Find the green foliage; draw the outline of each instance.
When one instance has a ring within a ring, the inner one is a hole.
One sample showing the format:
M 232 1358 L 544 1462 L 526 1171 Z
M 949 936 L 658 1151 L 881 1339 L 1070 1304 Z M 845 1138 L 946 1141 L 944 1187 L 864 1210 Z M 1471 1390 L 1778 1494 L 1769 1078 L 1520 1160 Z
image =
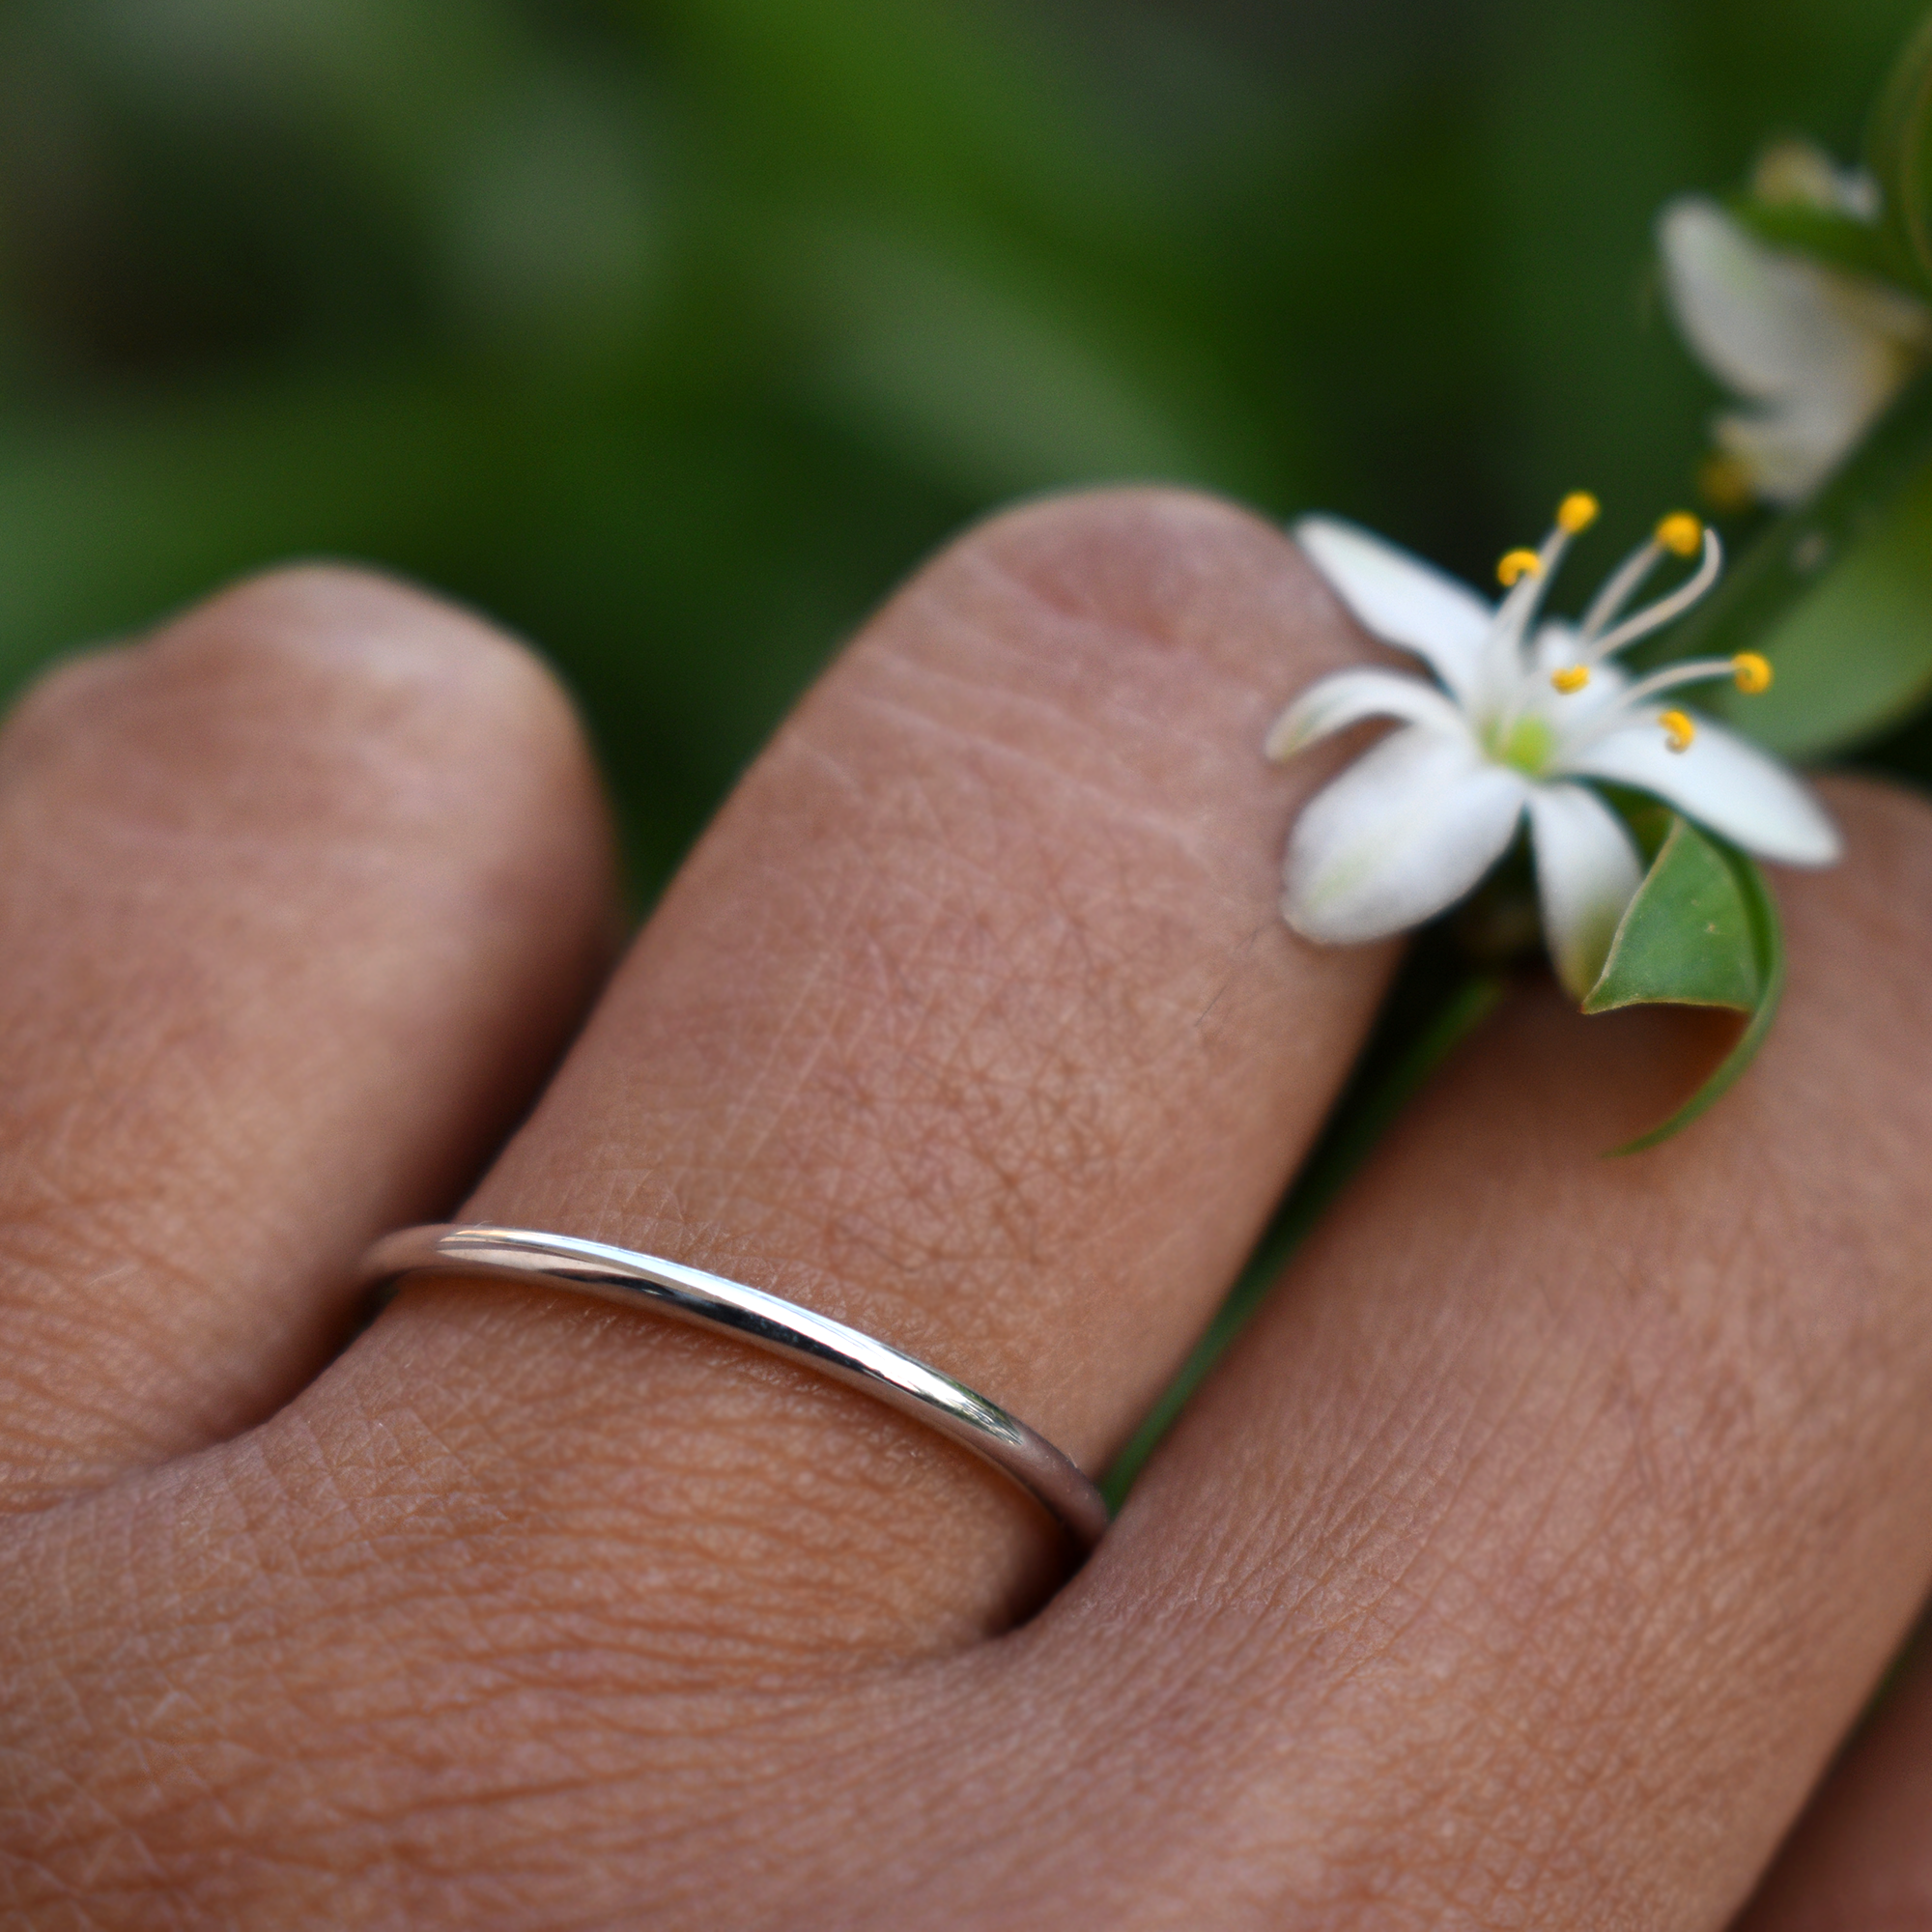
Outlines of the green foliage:
M 1867 223 L 1845 214 L 1795 204 L 1768 204 L 1747 195 L 1731 198 L 1730 212 L 1745 226 L 1775 246 L 1806 254 L 1850 272 L 1883 280 L 1911 289 L 1921 283 L 1924 275 L 1917 259 L 1889 227 Z
M 1615 936 L 1600 979 L 1582 1005 L 1593 1015 L 1645 1003 L 1727 1008 L 1748 1015 L 1743 1033 L 1720 1064 L 1668 1120 L 1616 1151 L 1630 1154 L 1655 1146 L 1683 1129 L 1722 1095 L 1750 1064 L 1769 1030 L 1781 997 L 1785 970 L 1782 939 L 1776 905 L 1760 870 L 1747 857 L 1676 816 Z
M 1774 688 L 1759 697 L 1722 693 L 1713 706 L 1772 748 L 1793 757 L 1810 757 L 1858 744 L 1902 723 L 1932 695 L 1932 373 L 1910 385 L 1839 471 L 1809 500 L 1772 523 L 1733 569 L 1719 591 L 1669 642 L 1673 656 L 1760 650 L 1775 667 Z M 1844 267 L 1924 288 L 1932 281 L 1932 14 L 1908 40 L 1883 88 L 1867 128 L 1866 160 L 1883 193 L 1884 219 L 1877 228 L 1813 210 L 1743 204 L 1744 217 L 1769 239 Z
M 1843 150 L 1910 0 L 1799 0 L 1770 15 L 1738 0 L 1635 0 L 1620 10 L 1530 8 L 1520 0 L 1212 13 L 1161 0 L 15 0 L 0 23 L 0 684 L 88 639 L 126 633 L 224 579 L 291 555 L 342 553 L 419 576 L 497 614 L 553 655 L 578 691 L 611 770 L 640 890 L 648 895 L 814 668 L 908 567 L 969 520 L 1011 495 L 1140 476 L 1209 486 L 1283 517 L 1319 504 L 1354 516 L 1481 582 L 1502 529 L 1533 536 L 1564 488 L 1589 483 L 1634 533 L 1684 492 L 1700 448 L 1700 390 L 1666 329 L 1643 323 L 1651 215 L 1669 192 L 1732 176 L 1769 125 L 1805 126 Z
M 1866 163 L 1885 196 L 1885 230 L 1898 249 L 1916 263 L 1920 279 L 1932 279 L 1932 15 L 1927 15 L 1908 41 L 1881 90 L 1866 131 Z
M 1932 371 L 1911 383 L 1850 457 L 1813 497 L 1762 528 L 1731 568 L 1718 592 L 1660 647 L 1673 657 L 1759 651 L 1771 661 L 1776 677 L 1769 694 L 1719 693 L 1710 705 L 1776 751 L 1802 759 L 1858 745 L 1900 724 L 1932 695 Z M 1883 219 L 1875 226 L 1817 208 L 1741 197 L 1732 204 L 1738 216 L 1768 241 L 1845 269 L 1928 293 L 1932 283 L 1932 14 L 1907 39 L 1867 122 L 1866 161 L 1881 189 Z
M 1719 846 L 1681 817 L 1676 817 L 1636 895 L 1620 923 L 1598 981 L 1584 1000 L 1583 1010 L 1593 1015 L 1638 1004 L 1662 1003 L 1722 1007 L 1749 1012 L 1757 1004 L 1762 985 L 1750 911 L 1743 886 Z
M 1932 373 L 1912 384 L 1859 449 L 1811 499 L 1773 521 L 1734 562 L 1716 592 L 1666 638 L 1671 657 L 1762 652 L 1776 673 L 1769 692 L 1747 696 L 1727 688 L 1702 701 L 1776 751 L 1793 757 L 1813 757 L 1870 738 L 1917 709 L 1932 690 Z

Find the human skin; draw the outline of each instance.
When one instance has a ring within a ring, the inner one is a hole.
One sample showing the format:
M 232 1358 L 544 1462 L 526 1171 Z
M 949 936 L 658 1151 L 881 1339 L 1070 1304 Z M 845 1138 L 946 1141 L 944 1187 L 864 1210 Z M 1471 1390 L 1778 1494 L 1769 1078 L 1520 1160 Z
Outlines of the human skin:
M 132 647 L 77 661 L 28 696 L 0 750 L 0 1919 L 25 1926 L 1005 1928 L 1723 1927 L 1783 1932 L 1931 1923 L 1932 1703 L 1919 1683 L 1854 1744 L 1769 1872 L 1932 1584 L 1931 814 L 1897 790 L 1831 783 L 1850 856 L 1831 873 L 1779 876 L 1792 957 L 1785 1010 L 1751 1074 L 1681 1139 L 1631 1160 L 1600 1154 L 1668 1110 L 1712 1036 L 1683 1013 L 1579 1019 L 1533 979 L 1447 1064 L 1333 1210 L 1077 1573 L 1028 1501 L 953 1447 L 862 1397 L 719 1338 L 559 1293 L 462 1281 L 413 1284 L 347 1347 L 355 1256 L 388 1227 L 463 1212 L 664 1252 L 820 1308 L 947 1368 L 1100 1468 L 1181 1361 L 1309 1145 L 1370 1024 L 1394 951 L 1313 949 L 1277 919 L 1278 857 L 1292 813 L 1353 743 L 1277 771 L 1258 752 L 1269 717 L 1311 678 L 1375 655 L 1284 536 L 1221 503 L 1128 492 L 1031 506 L 966 536 L 881 611 L 753 766 L 620 965 L 604 807 L 571 712 L 533 660 L 470 617 L 369 576 L 307 569 L 243 584 Z

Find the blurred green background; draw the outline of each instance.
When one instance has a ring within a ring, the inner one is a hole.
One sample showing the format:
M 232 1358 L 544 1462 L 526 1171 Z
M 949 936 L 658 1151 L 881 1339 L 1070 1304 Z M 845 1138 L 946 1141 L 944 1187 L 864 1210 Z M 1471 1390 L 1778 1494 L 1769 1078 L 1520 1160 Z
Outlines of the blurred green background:
M 1713 393 L 1678 349 L 1658 304 L 1648 226 L 1669 193 L 1733 185 L 1766 134 L 1803 129 L 1853 155 L 1863 109 L 1921 0 L 3 0 L 0 36 L 0 683 L 11 689 L 52 652 L 141 623 L 239 572 L 293 554 L 346 554 L 410 572 L 487 610 L 547 650 L 579 693 L 614 778 L 639 893 L 648 895 L 803 683 L 898 577 L 964 522 L 1013 495 L 1111 478 L 1170 477 L 1231 493 L 1279 517 L 1320 504 L 1356 517 L 1480 581 L 1506 544 L 1537 538 L 1562 491 L 1587 485 L 1606 502 L 1605 557 L 1690 492 Z

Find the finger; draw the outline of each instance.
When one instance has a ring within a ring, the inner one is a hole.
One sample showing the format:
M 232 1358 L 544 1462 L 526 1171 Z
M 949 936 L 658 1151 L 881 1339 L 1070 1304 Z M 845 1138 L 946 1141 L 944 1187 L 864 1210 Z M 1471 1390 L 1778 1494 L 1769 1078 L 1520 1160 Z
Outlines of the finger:
M 1549 995 L 1525 999 L 1463 1052 L 1293 1267 L 1277 1299 L 1181 1429 L 1090 1570 L 1065 1642 L 1152 1595 L 1162 1652 L 1122 1658 L 1178 1693 L 1212 1684 L 1177 1776 L 1212 1825 L 1203 1850 L 1253 1845 L 1300 1909 L 1417 1922 L 1710 1926 L 1738 1907 L 1932 1579 L 1932 1301 L 1925 1293 L 1932 1187 L 1926 968 L 1932 957 L 1932 835 L 1925 807 L 1894 793 L 1836 788 L 1851 857 L 1837 872 L 1780 880 L 1789 922 L 1790 985 L 1775 1035 L 1746 1082 L 1685 1136 L 1636 1159 L 1604 1160 L 1600 1151 L 1665 1111 L 1686 1061 L 1669 1019 L 1581 1020 Z
M 30 695 L 0 741 L 0 1497 L 17 1508 L 231 1433 L 282 1401 L 339 1338 L 349 1265 L 373 1232 L 445 1206 L 474 1173 L 559 1046 L 608 943 L 610 860 L 602 810 L 568 707 L 531 658 L 469 618 L 392 582 L 320 568 L 257 580 L 191 612 L 151 642 L 75 662 Z
M 1735 1932 L 1907 1932 L 1932 1923 L 1932 1671 L 1921 1655 L 1836 1766 L 1789 1838 Z
M 1239 512 L 1187 496 L 1125 494 L 1026 509 L 977 533 L 933 566 L 872 624 L 752 772 L 671 892 L 548 1095 L 473 1204 L 476 1216 L 623 1243 L 751 1282 L 895 1343 L 1002 1402 L 1092 1469 L 1100 1465 L 1163 1382 L 1220 1294 L 1338 1086 L 1384 978 L 1386 954 L 1316 952 L 1281 927 L 1277 865 L 1287 811 L 1317 772 L 1280 776 L 1260 755 L 1265 723 L 1287 696 L 1361 646 L 1288 541 Z M 632 1598 L 642 1551 L 655 1583 L 640 1614 L 689 1619 L 696 1647 L 927 1644 L 1001 1621 L 1060 1557 L 1025 1499 L 931 1434 L 867 1401 L 714 1338 L 547 1293 L 444 1285 L 411 1288 L 301 1411 L 335 1458 L 368 1467 L 367 1416 L 380 1417 L 381 1483 L 412 1482 L 410 1441 L 431 1446 L 462 1496 L 487 1495 L 494 1537 L 581 1533 Z

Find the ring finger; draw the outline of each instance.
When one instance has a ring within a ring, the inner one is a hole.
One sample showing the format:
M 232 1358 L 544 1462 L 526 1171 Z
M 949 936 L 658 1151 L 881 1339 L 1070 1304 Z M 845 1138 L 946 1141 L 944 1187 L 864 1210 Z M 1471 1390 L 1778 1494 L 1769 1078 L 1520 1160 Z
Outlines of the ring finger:
M 1222 1293 L 1349 1065 L 1384 976 L 1387 955 L 1320 953 L 1290 938 L 1276 916 L 1275 851 L 1293 798 L 1319 775 L 1276 776 L 1258 754 L 1265 722 L 1286 693 L 1362 648 L 1286 539 L 1247 517 L 1197 497 L 1129 494 L 1024 510 L 972 536 L 881 614 L 752 772 L 668 896 L 540 1109 L 471 1204 L 473 1216 L 620 1242 L 752 1283 L 860 1327 L 945 1369 L 1016 1412 L 1091 1469 L 1122 1441 Z M 415 1284 L 300 1411 L 343 1462 L 358 1463 L 370 1415 L 394 1460 L 368 1476 L 389 1495 L 434 1444 L 434 1494 L 487 1499 L 494 1548 L 582 1530 L 613 1577 L 649 1566 L 648 1616 L 696 1603 L 708 1657 L 735 1631 L 753 1646 L 921 1647 L 1000 1624 L 1042 1583 L 1054 1548 L 1023 1502 L 966 1457 L 870 1403 L 715 1338 L 519 1289 Z

